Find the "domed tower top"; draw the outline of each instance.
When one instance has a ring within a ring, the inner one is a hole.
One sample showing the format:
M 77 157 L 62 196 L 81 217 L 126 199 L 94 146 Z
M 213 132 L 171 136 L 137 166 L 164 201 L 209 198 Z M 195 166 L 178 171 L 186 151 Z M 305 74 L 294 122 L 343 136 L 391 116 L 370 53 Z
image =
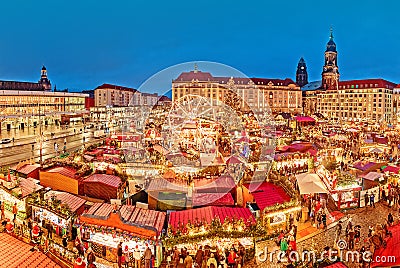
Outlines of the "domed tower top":
M 296 77 L 296 84 L 297 84 L 301 87 L 307 84 L 308 84 L 308 76 L 306 64 L 305 60 L 302 58 L 300 58 L 300 59 L 297 66 Z
M 333 39 L 334 39 L 333 34 L 333 30 L 331 26 L 330 33 L 330 38 L 326 46 L 326 52 L 337 52 L 336 49 L 336 45 Z
M 45 66 L 43 64 L 41 71 L 41 77 L 39 81 L 40 84 L 42 84 L 44 90 L 51 90 L 51 83 L 49 79 L 48 78 L 47 74 L 47 70 Z

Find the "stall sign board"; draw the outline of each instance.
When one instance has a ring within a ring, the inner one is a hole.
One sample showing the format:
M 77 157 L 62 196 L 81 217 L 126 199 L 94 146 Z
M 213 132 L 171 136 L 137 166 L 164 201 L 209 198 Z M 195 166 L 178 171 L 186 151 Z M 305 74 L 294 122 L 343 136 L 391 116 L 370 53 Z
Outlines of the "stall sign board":
M 270 224 L 272 225 L 281 223 L 286 221 L 286 215 L 284 213 L 281 213 L 277 214 L 272 217 L 271 216 Z

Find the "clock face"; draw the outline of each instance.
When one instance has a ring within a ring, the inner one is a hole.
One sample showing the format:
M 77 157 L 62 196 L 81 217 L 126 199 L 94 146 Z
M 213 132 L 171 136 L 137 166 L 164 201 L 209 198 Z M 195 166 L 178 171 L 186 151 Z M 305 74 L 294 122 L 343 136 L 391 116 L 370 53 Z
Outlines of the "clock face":
M 302 69 L 304 69 L 303 65 L 301 68 Z
M 325 71 L 327 71 L 327 68 L 325 67 L 322 69 Z

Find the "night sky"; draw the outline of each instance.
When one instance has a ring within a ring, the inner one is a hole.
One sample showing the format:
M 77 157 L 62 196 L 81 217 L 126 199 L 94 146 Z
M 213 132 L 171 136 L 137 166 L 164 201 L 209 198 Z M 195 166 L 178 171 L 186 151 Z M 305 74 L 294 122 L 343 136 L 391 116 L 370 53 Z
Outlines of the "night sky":
M 60 89 L 68 88 L 72 91 L 92 89 L 103 83 L 113 83 L 137 88 L 146 80 L 156 73 L 172 65 L 190 61 L 208 61 L 219 62 L 234 67 L 250 77 L 283 78 L 288 77 L 294 79 L 297 63 L 300 57 L 304 57 L 308 66 L 309 81 L 320 80 L 326 43 L 329 39 L 329 30 L 332 25 L 338 52 L 338 61 L 341 80 L 369 78 L 383 78 L 400 84 L 400 57 L 399 53 L 400 35 L 399 2 L 395 1 L 352 1 L 346 0 L 324 1 L 227 1 L 223 0 L 205 1 L 150 1 L 146 0 L 118 1 L 60 1 L 24 1 L 1 1 L 0 80 L 38 81 L 42 64 L 46 65 L 50 80 Z M 152 91 L 164 92 L 166 88 L 156 88 Z M 188 72 L 190 66 L 184 65 Z

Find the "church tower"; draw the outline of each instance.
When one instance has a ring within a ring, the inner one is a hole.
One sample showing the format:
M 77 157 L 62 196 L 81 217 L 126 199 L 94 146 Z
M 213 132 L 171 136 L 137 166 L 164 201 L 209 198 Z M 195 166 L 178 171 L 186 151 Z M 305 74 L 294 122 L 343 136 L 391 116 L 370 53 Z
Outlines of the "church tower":
M 43 85 L 44 90 L 51 90 L 51 85 L 50 81 L 47 76 L 47 70 L 45 66 L 43 65 L 42 69 L 41 70 L 41 77 L 39 81 L 39 83 Z
M 325 89 L 336 89 L 336 82 L 338 82 L 340 77 L 337 62 L 337 54 L 336 45 L 333 39 L 333 31 L 331 27 L 330 34 L 330 38 L 326 46 L 325 57 L 325 62 L 323 67 L 322 78 L 322 87 Z
M 308 84 L 308 76 L 306 64 L 303 58 L 300 58 L 300 59 L 297 66 L 296 77 L 296 84 L 302 87 L 307 84 Z

